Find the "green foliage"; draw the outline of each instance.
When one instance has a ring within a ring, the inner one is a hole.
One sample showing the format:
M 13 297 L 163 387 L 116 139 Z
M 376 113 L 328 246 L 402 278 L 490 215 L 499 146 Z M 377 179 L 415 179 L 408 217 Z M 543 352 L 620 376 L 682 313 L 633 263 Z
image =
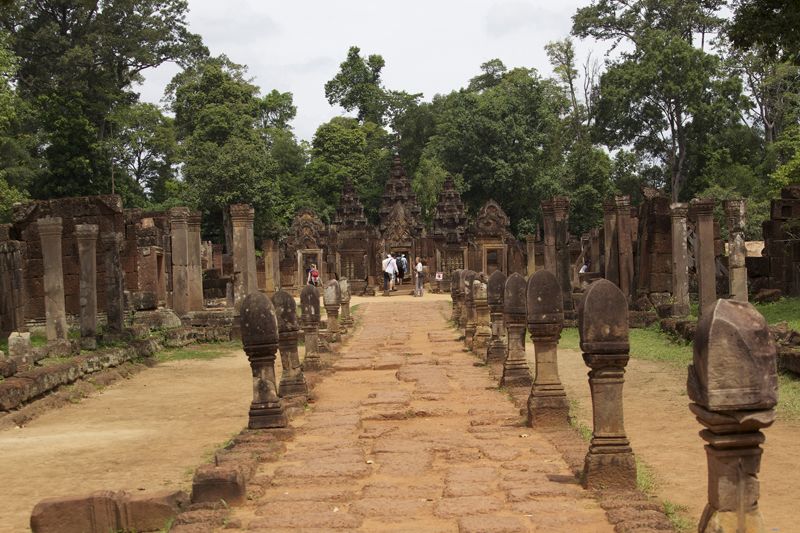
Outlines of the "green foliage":
M 772 57 L 786 57 L 800 64 L 800 36 L 796 30 L 800 25 L 800 4 L 793 1 L 769 0 L 736 0 L 734 4 L 736 8 L 733 23 L 730 29 L 730 35 L 734 43 L 741 48 L 750 48 L 763 45 Z
M 786 321 L 789 327 L 800 332 L 800 298 L 796 297 L 787 297 L 771 303 L 755 303 L 754 306 L 764 317 L 768 324 L 775 324 L 782 321 Z

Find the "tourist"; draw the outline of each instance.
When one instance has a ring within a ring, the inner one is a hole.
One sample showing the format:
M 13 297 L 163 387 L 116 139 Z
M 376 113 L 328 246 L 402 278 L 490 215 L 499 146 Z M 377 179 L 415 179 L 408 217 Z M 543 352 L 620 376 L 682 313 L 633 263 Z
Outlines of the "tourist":
M 408 271 L 408 263 L 406 259 L 404 254 L 401 254 L 400 258 L 397 259 L 397 273 L 398 285 L 402 285 L 404 278 L 405 273 Z
M 389 259 L 390 259 L 388 267 L 389 268 L 390 278 L 389 287 L 391 291 L 396 291 L 395 284 L 397 278 L 398 270 L 397 260 L 394 256 L 390 254 Z
M 387 254 L 386 258 L 382 262 L 382 267 L 384 282 L 384 292 L 388 291 L 390 287 L 391 273 L 389 265 L 392 259 L 391 254 Z
M 416 257 L 415 276 L 415 281 L 416 283 L 414 296 L 422 297 L 423 295 L 424 271 L 424 267 L 421 261 L 420 257 Z
M 589 272 L 589 270 L 591 266 L 591 260 L 587 259 L 578 272 L 582 274 Z
M 317 286 L 319 285 L 319 272 L 317 269 L 316 265 L 312 263 L 308 271 L 307 280 L 307 284 Z

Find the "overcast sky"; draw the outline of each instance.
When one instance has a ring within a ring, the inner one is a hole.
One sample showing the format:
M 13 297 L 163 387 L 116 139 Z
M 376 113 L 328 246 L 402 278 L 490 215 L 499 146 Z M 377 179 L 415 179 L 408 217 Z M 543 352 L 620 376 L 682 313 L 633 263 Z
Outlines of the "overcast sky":
M 382 55 L 386 62 L 382 75 L 385 86 L 390 89 L 424 94 L 424 99 L 462 87 L 479 72 L 480 63 L 498 57 L 509 67 L 536 67 L 543 75 L 550 75 L 551 71 L 544 49 L 546 42 L 567 37 L 571 26 L 571 18 L 578 6 L 588 4 L 590 0 L 407 0 L 390 3 L 379 0 L 305 0 L 292 2 L 259 0 L 189 0 L 189 30 L 201 35 L 213 55 L 226 54 L 234 61 L 248 66 L 250 75 L 264 93 L 274 89 L 292 92 L 298 111 L 293 127 L 299 138 L 310 140 L 320 124 L 344 112 L 340 108 L 330 106 L 324 96 L 324 84 L 335 75 L 350 46 L 360 46 L 363 56 L 375 53 Z M 144 101 L 160 103 L 165 85 L 178 70 L 174 65 L 166 65 L 148 73 L 145 84 L 139 88 Z M 579 64 L 593 48 L 593 54 L 602 60 L 603 49 L 593 43 L 576 41 Z

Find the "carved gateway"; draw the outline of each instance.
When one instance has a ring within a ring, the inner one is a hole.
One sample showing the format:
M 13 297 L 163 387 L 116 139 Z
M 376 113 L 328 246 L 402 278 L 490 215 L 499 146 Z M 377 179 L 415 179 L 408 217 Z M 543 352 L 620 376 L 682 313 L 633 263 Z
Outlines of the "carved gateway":
M 514 239 L 508 229 L 510 220 L 498 203 L 494 200 L 488 200 L 480 210 L 473 226 L 472 233 L 480 252 L 480 265 L 473 265 L 481 268 L 483 272 L 489 275 L 496 270 L 507 272 L 508 242 Z

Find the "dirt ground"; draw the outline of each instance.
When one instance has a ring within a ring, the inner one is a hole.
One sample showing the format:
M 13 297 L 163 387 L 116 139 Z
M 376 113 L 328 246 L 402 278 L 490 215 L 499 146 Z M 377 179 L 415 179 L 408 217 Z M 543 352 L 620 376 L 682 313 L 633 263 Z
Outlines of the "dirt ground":
M 655 471 L 657 485 L 656 492 L 660 498 L 686 506 L 691 523 L 697 523 L 707 500 L 707 473 L 704 441 L 698 436 L 701 426 L 688 409 L 689 400 L 686 391 L 686 373 L 666 364 L 632 358 L 627 368 L 624 387 L 624 410 L 626 430 L 635 454 Z M 779 420 L 773 426 L 764 430 L 766 440 L 759 479 L 761 488 L 760 506 L 768 531 L 786 533 L 800 532 L 798 524 L 797 497 L 800 492 L 800 479 L 797 475 L 797 468 L 800 463 L 800 421 Z M 559 370 L 569 398 L 579 402 L 580 419 L 591 428 L 591 402 L 586 367 L 579 352 L 571 350 L 559 350 Z M 533 349 L 529 342 L 528 359 L 533 361 Z
M 190 489 L 193 469 L 206 460 L 214 449 L 246 426 L 248 405 L 252 397 L 252 384 L 247 360 L 242 351 L 228 351 L 228 355 L 212 360 L 187 360 L 164 363 L 116 383 L 99 393 L 78 403 L 48 412 L 24 427 L 0 432 L 0 485 L 3 496 L 0 506 L 0 532 L 29 531 L 28 523 L 32 507 L 42 498 L 107 489 Z

